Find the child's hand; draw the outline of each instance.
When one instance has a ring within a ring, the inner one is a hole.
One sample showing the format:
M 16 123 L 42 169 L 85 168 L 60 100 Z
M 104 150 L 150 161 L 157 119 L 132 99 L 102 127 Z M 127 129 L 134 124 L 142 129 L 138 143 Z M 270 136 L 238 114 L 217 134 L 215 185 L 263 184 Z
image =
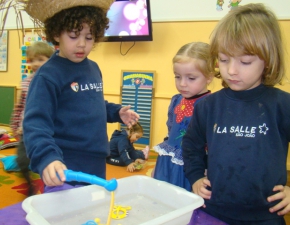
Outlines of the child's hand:
M 144 164 L 145 162 L 145 160 L 140 159 L 136 159 L 135 162 L 137 164 Z
M 64 170 L 68 169 L 67 168 L 62 162 L 58 161 L 54 161 L 48 165 L 43 171 L 42 175 L 42 179 L 46 186 L 58 186 L 63 185 L 63 184 L 65 180 Z M 58 173 L 59 177 L 58 177 L 56 173 Z
M 279 191 L 279 192 L 267 198 L 268 202 L 272 202 L 277 200 L 281 200 L 280 202 L 273 207 L 268 210 L 272 213 L 277 212 L 277 214 L 281 216 L 282 216 L 289 212 L 290 210 L 290 187 L 281 185 L 278 185 L 273 188 L 273 191 Z M 282 210 L 278 212 L 277 211 L 279 210 Z
M 202 178 L 198 180 L 192 185 L 192 189 L 194 193 L 200 196 L 205 199 L 210 199 L 212 191 L 211 193 L 211 191 L 207 189 L 207 187 L 211 187 L 210 181 L 206 178 L 208 177 L 203 177 L 205 178 Z M 205 207 L 205 205 L 202 206 Z
M 131 126 L 135 124 L 138 122 L 140 116 L 135 112 L 129 109 L 132 107 L 129 104 L 128 106 L 122 107 L 119 112 L 120 117 L 124 124 L 126 124 L 129 128 L 133 127 Z
M 134 172 L 135 168 L 134 164 L 136 163 L 133 162 L 127 166 L 127 171 L 132 172 Z
M 142 159 L 136 159 L 134 165 L 135 170 L 139 170 L 144 168 L 146 163 L 146 161 Z

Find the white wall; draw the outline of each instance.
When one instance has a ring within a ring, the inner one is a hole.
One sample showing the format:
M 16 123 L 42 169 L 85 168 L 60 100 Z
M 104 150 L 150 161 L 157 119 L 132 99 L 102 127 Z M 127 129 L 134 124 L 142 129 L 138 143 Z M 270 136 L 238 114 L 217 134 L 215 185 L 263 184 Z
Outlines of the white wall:
M 184 21 L 207 20 L 218 20 L 229 12 L 228 6 L 230 1 L 228 0 L 224 0 L 223 9 L 222 11 L 217 11 L 216 6 L 217 0 L 150 0 L 151 6 L 152 18 L 153 22 L 172 21 Z M 241 0 L 240 5 L 251 3 L 263 3 L 274 11 L 279 19 L 290 19 L 290 4 L 289 0 Z
M 216 11 L 216 4 L 217 0 L 150 0 L 152 22 L 183 21 L 199 21 L 218 20 L 230 11 L 228 7 L 230 0 L 224 0 L 223 11 Z M 289 0 L 242 0 L 240 5 L 251 3 L 263 3 L 272 9 L 280 20 L 290 19 L 290 4 Z M 6 23 L 5 29 L 17 29 L 16 16 L 14 9 L 10 9 Z M 24 12 L 21 12 L 25 28 L 33 28 L 33 24 L 28 15 Z M 1 18 L 2 18 L 3 14 L 0 14 Z M 2 19 L 1 21 L 0 25 L 2 25 Z

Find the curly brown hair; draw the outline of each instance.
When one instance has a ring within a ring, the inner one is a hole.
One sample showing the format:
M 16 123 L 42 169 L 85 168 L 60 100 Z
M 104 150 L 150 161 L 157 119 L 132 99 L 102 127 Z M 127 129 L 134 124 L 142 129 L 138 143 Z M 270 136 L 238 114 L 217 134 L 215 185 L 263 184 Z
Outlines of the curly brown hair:
M 80 32 L 83 28 L 83 22 L 89 25 L 95 43 L 100 42 L 104 37 L 105 29 L 109 28 L 108 27 L 109 19 L 107 18 L 106 13 L 103 9 L 97 7 L 89 6 L 77 6 L 60 11 L 50 18 L 46 19 L 44 23 L 47 42 L 48 41 L 56 45 L 60 44 L 53 38 L 60 36 L 62 32 L 66 31 L 67 32 L 75 31 Z

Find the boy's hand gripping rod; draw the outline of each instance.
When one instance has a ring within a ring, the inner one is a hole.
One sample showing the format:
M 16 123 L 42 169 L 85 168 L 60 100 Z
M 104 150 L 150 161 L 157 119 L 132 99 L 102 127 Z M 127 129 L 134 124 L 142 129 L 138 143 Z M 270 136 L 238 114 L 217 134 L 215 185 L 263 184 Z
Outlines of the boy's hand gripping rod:
M 64 170 L 65 178 L 66 176 L 66 181 L 70 182 L 71 181 L 85 182 L 86 183 L 95 184 L 103 187 L 107 190 L 110 191 L 114 191 L 117 187 L 117 182 L 114 178 L 108 181 L 97 176 L 75 171 L 69 170 Z

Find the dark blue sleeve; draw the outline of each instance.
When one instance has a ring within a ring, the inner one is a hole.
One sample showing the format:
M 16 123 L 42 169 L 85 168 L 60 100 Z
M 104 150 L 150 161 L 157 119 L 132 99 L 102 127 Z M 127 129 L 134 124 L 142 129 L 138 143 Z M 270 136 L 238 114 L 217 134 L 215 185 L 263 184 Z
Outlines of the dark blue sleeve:
M 175 95 L 174 95 L 171 100 L 170 104 L 168 108 L 168 118 L 166 124 L 168 128 L 168 134 L 169 134 L 173 123 L 173 119 L 174 115 L 173 116 L 174 110 L 174 109 L 176 105 L 178 98 L 181 95 L 179 94 Z
M 132 149 L 133 146 L 132 146 L 127 138 L 127 137 L 123 136 L 125 137 L 119 139 L 118 144 L 118 149 L 120 156 L 120 157 L 125 164 L 127 165 L 131 164 L 134 160 L 131 159 L 129 155 L 129 152 L 135 149 Z
M 57 96 L 60 92 L 53 83 L 50 82 L 40 76 L 35 75 L 30 84 L 26 102 L 24 118 L 23 125 L 23 131 L 24 133 L 23 137 L 26 148 L 27 153 L 30 160 L 31 166 L 31 170 L 42 175 L 42 171 L 47 165 L 56 160 L 63 162 L 63 155 L 61 150 L 55 142 L 53 137 L 54 133 L 54 116 L 57 109 Z
M 205 147 L 206 145 L 206 139 L 205 130 L 206 122 L 205 118 L 206 114 L 204 110 L 203 104 L 197 104 L 194 110 L 194 112 L 189 125 L 185 134 L 182 141 L 182 148 L 183 152 L 182 152 L 184 163 L 184 172 L 190 183 L 192 185 L 198 180 L 203 177 L 206 167 L 204 159 L 206 155 Z
M 290 104 L 290 94 L 285 92 L 278 92 L 280 93 L 278 97 L 278 106 L 279 104 L 278 110 L 279 116 L 278 120 L 281 125 L 283 133 L 284 133 L 286 137 L 288 142 L 290 142 Z
M 113 103 L 109 103 L 108 101 L 105 101 L 106 105 L 107 115 L 107 122 L 111 123 L 115 122 L 119 122 L 122 123 L 122 121 L 120 117 L 119 112 L 122 107 L 122 105 Z

